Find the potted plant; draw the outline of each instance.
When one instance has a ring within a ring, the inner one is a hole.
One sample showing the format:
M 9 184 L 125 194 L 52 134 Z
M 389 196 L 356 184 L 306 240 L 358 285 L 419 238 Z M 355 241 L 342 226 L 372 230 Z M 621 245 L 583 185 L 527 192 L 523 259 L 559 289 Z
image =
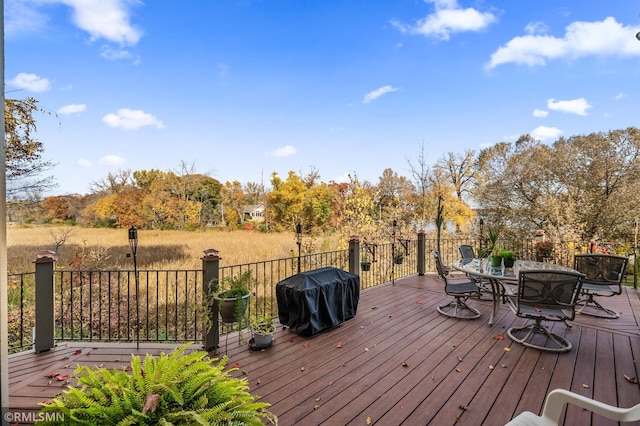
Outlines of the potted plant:
M 488 226 L 488 246 L 486 249 L 486 253 L 490 258 L 491 266 L 501 266 L 502 262 L 502 258 L 500 257 L 499 252 L 497 245 L 498 240 L 500 236 L 500 228 L 498 227 Z
M 393 256 L 394 262 L 396 264 L 402 264 L 403 262 L 404 256 L 404 252 L 400 249 L 396 249 Z
M 253 337 L 249 343 L 253 347 L 257 349 L 265 348 L 271 346 L 275 330 L 274 319 L 269 316 L 262 316 L 252 320 L 250 326 Z
M 505 267 L 513 267 L 513 266 L 515 262 L 515 252 L 510 250 L 507 250 L 503 249 L 498 252 L 498 255 L 501 257 Z
M 544 259 L 550 257 L 553 251 L 554 247 L 553 242 L 549 241 L 539 241 L 535 243 L 535 248 L 538 261 L 544 261 Z
M 261 424 L 269 422 L 277 423 L 277 417 L 266 409 L 271 405 L 248 392 L 249 386 L 246 378 L 236 378 L 231 375 L 237 368 L 226 368 L 227 358 L 218 359 L 209 357 L 205 351 L 186 351 L 188 343 L 167 354 L 163 353 L 157 356 L 147 354 L 142 361 L 139 356 L 132 355 L 130 367 L 126 369 L 109 369 L 97 367 L 77 366 L 73 375 L 78 377 L 78 386 L 71 386 L 53 398 L 41 404 L 41 424 L 126 424 L 147 425 L 170 424 Z M 63 422 L 58 422 L 44 413 L 58 413 L 63 415 Z
M 223 322 L 228 323 L 242 322 L 247 306 L 247 301 L 251 294 L 248 288 L 251 278 L 251 271 L 248 270 L 238 275 L 225 278 L 222 282 L 222 290 L 218 291 L 213 297 L 218 305 Z
M 364 255 L 361 260 L 360 266 L 361 266 L 362 271 L 369 271 L 371 267 L 371 262 L 368 256 L 366 255 Z

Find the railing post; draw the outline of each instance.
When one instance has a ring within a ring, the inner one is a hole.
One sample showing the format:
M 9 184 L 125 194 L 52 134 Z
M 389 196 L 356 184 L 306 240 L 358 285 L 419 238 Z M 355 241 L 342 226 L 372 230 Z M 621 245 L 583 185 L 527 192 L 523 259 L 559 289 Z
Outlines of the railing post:
M 56 257 L 55 252 L 49 251 L 43 251 L 38 253 L 35 262 L 35 325 L 34 348 L 35 353 L 40 353 L 53 349 L 55 345 L 54 341 L 55 333 L 54 327 L 55 323 L 54 310 L 54 274 Z
M 360 255 L 359 257 L 360 250 L 359 237 L 355 235 L 350 237 L 348 254 L 349 258 L 349 272 L 353 274 L 360 275 Z
M 426 235 L 424 230 L 420 230 L 418 233 L 417 256 L 417 271 L 419 276 L 425 275 L 426 267 Z
M 219 322 L 218 313 L 219 309 L 217 303 L 214 302 L 213 297 L 218 290 L 219 280 L 219 262 L 221 258 L 218 255 L 218 251 L 214 249 L 209 249 L 204 251 L 204 256 L 202 257 L 203 279 L 203 303 L 204 307 L 207 311 L 203 340 L 203 346 L 206 351 L 213 351 L 219 346 Z

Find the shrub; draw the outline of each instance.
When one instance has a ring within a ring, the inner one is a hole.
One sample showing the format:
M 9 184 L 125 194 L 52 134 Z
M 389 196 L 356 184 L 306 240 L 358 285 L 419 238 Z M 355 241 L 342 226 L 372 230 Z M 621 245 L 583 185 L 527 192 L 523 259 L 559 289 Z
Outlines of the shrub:
M 167 355 L 163 353 L 158 356 L 146 355 L 143 363 L 138 356 L 132 355 L 131 371 L 80 366 L 75 371 L 81 388 L 73 387 L 43 404 L 42 413 L 61 413 L 64 417 L 64 422 L 42 421 L 37 424 L 63 424 L 86 425 L 111 424 L 126 425 L 233 425 L 263 425 L 262 419 L 277 423 L 277 417 L 266 409 L 271 405 L 257 400 L 247 391 L 249 387 L 246 379 L 231 378 L 228 373 L 237 369 L 224 370 L 227 362 L 226 356 L 216 364 L 217 359 L 210 359 L 205 351 L 196 351 L 185 354 L 188 343 Z

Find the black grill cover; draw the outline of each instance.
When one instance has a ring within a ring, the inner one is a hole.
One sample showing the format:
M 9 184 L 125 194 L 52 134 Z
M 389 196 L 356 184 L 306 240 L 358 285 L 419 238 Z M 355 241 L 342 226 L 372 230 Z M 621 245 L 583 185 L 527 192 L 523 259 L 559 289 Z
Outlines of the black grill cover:
M 355 316 L 359 299 L 360 277 L 337 268 L 327 267 L 311 271 L 299 273 L 280 282 L 276 285 L 276 292 L 280 323 L 289 327 L 295 332 L 305 335 L 313 335 L 327 329 L 334 327 Z

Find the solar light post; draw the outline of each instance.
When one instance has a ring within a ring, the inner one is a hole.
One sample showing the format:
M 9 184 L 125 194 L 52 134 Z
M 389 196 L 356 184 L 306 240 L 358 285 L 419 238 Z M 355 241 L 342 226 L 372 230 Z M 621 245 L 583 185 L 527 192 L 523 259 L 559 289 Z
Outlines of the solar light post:
M 302 233 L 302 226 L 300 223 L 296 224 L 296 238 L 298 249 L 298 273 L 302 272 L 301 271 L 301 253 Z
M 479 222 L 479 242 L 480 250 L 482 253 L 483 245 L 483 240 L 484 238 L 483 233 L 484 221 L 482 217 L 480 217 Z
M 133 225 L 128 231 L 129 244 L 133 258 L 134 270 L 134 274 L 136 293 L 135 297 L 136 301 L 136 347 L 139 351 L 140 330 L 139 311 L 139 282 L 137 268 L 137 253 L 138 237 L 137 230 Z

